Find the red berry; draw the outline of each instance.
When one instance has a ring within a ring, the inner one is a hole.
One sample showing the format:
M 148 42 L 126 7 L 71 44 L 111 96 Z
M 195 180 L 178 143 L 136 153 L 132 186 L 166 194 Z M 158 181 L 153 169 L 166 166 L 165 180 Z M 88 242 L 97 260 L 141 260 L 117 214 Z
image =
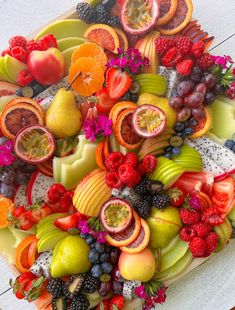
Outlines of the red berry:
M 208 53 L 205 53 L 204 55 L 197 60 L 198 65 L 201 69 L 206 70 L 213 66 L 215 63 L 215 61 L 212 55 Z
M 26 46 L 27 41 L 26 38 L 25 38 L 22 36 L 16 36 L 12 37 L 9 41 L 9 45 L 10 49 L 14 48 L 15 47 L 20 47 L 18 46 L 25 48 Z
M 141 163 L 141 168 L 144 172 L 146 174 L 152 173 L 155 169 L 157 165 L 157 158 L 153 155 L 149 154 L 145 156 Z
M 205 238 L 208 235 L 212 228 L 211 226 L 205 223 L 201 223 L 203 222 L 193 225 L 194 230 L 195 229 L 197 236 L 201 238 Z
M 183 36 L 178 36 L 175 38 L 176 46 L 180 51 L 183 55 L 187 55 L 189 53 L 192 46 L 192 42 L 190 38 Z
M 23 87 L 29 85 L 33 80 L 33 78 L 31 74 L 28 70 L 24 70 L 20 72 L 18 76 L 17 81 L 18 85 L 22 86 Z
M 196 238 L 196 232 L 194 228 L 190 226 L 185 226 L 187 227 L 183 227 L 180 232 L 180 237 L 183 241 L 187 241 L 187 242 L 192 240 L 195 236 Z
M 27 52 L 29 53 L 35 50 L 39 50 L 38 51 L 42 50 L 41 45 L 40 47 L 40 43 L 39 41 L 31 40 L 27 42 L 26 47 Z
M 190 241 L 189 245 L 189 249 L 191 250 L 193 257 L 203 257 L 205 255 L 206 249 L 206 245 L 205 241 L 201 238 L 197 237 L 195 237 Z
M 193 65 L 193 61 L 190 59 L 186 59 L 188 60 L 184 60 L 178 63 L 176 66 L 177 71 L 180 75 L 185 76 L 189 76 L 191 73 Z
M 186 208 L 181 208 L 180 211 L 180 217 L 183 223 L 187 225 L 191 225 L 196 224 L 200 221 L 200 213 L 195 210 L 191 210 Z
M 171 38 L 167 37 L 162 37 L 160 36 L 155 42 L 156 49 L 157 53 L 161 56 L 165 55 L 168 51 L 170 49 L 176 45 L 175 41 Z
M 200 41 L 196 42 L 192 45 L 190 53 L 196 58 L 198 58 L 202 57 L 203 54 L 205 49 L 205 43 L 203 41 L 199 40 Z
M 16 298 L 19 299 L 23 299 L 25 297 L 23 293 L 19 291 L 18 290 L 15 294 Z
M 125 159 L 124 155 L 120 152 L 113 152 L 109 154 L 108 154 L 107 158 L 106 156 L 105 164 L 108 170 L 113 171 L 117 171 L 121 164 L 122 165 L 124 163 L 124 159 Z
M 224 221 L 220 214 L 219 210 L 218 209 L 214 207 L 210 207 L 205 210 L 202 215 L 202 220 L 203 222 L 213 226 L 221 225 Z
M 170 197 L 170 204 L 173 206 L 178 207 L 182 206 L 185 201 L 185 195 L 183 191 L 177 187 L 173 187 L 168 190 L 168 193 Z
M 131 152 L 129 153 L 128 153 L 125 155 L 124 164 L 128 164 L 132 166 L 134 168 L 136 168 L 138 164 L 138 157 L 135 153 Z
M 216 251 L 218 244 L 219 240 L 218 235 L 214 232 L 210 232 L 206 238 L 205 239 L 206 247 L 207 251 L 211 253 Z
M 63 195 L 66 191 L 65 187 L 63 185 L 56 183 L 58 184 L 53 184 L 49 189 L 47 193 L 47 196 L 48 202 L 53 204 L 59 202 L 61 199 Z
M 119 176 L 118 172 L 112 171 L 113 172 L 108 172 L 106 175 L 105 180 L 106 184 L 111 188 L 113 188 L 120 189 L 123 185 L 123 183 L 119 177 Z
M 73 197 L 74 193 L 72 191 L 69 191 L 65 192 L 62 196 L 62 197 L 60 201 L 61 209 L 65 210 L 64 211 L 64 212 L 68 212 L 69 209 L 72 204 Z
M 18 218 L 22 216 L 22 215 L 26 213 L 27 210 L 26 210 L 25 206 L 18 206 L 20 207 L 16 207 L 13 211 L 12 215 L 16 218 Z
M 10 49 L 6 49 L 1 52 L 1 56 L 4 57 L 6 55 L 10 55 L 11 57 L 11 53 Z
M 124 297 L 121 295 L 115 295 L 110 299 L 109 304 L 109 308 L 107 309 L 111 310 L 115 309 L 122 310 L 124 306 Z
M 119 167 L 118 172 L 120 178 L 122 182 L 126 184 L 128 187 L 132 187 L 136 185 L 140 182 L 140 176 L 139 172 L 136 171 L 132 166 L 127 164 L 124 164 Z
M 40 39 L 39 44 L 42 49 L 43 50 L 47 50 L 47 49 L 52 47 L 57 48 L 58 46 L 57 40 L 56 39 L 54 35 L 52 34 L 48 34 L 44 36 Z
M 11 48 L 11 56 L 20 61 L 24 63 L 28 62 L 27 61 L 27 58 L 28 54 L 26 50 L 23 48 L 19 46 L 18 46 Z
M 174 47 L 170 49 L 161 59 L 162 64 L 167 67 L 175 67 L 178 63 L 182 61 L 183 59 L 181 52 L 175 47 Z

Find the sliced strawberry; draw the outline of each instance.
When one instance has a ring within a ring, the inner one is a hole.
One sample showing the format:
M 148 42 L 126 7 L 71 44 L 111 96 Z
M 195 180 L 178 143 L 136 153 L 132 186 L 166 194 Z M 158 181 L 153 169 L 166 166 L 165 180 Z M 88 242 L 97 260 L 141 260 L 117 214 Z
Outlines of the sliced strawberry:
M 111 109 L 113 106 L 117 101 L 116 99 L 111 99 L 108 93 L 107 88 L 103 87 L 100 91 L 96 93 L 96 95 L 98 99 L 98 101 L 96 105 L 97 111 L 100 113 L 108 113 Z
M 121 295 L 115 295 L 110 299 L 109 306 L 109 310 L 113 310 L 116 309 L 120 310 L 123 309 L 124 305 L 124 297 Z
M 218 208 L 221 213 L 228 214 L 229 211 L 233 202 L 234 196 L 234 182 L 232 177 L 227 177 L 227 178 L 219 182 L 215 182 L 213 188 L 212 197 L 212 201 L 214 205 Z
M 34 224 L 35 223 L 29 220 L 25 217 L 23 217 L 23 218 L 19 220 L 19 224 L 16 226 L 18 227 L 22 230 L 25 230 L 26 231 L 32 228 Z
M 201 181 L 202 182 L 202 186 L 201 190 L 205 193 L 209 195 L 211 194 L 213 185 L 214 183 L 214 177 L 212 173 L 206 172 L 186 172 L 188 173 L 184 173 L 183 176 L 184 179 L 190 182 L 191 182 L 191 180 L 197 181 Z M 190 178 L 190 181 L 189 180 Z
M 14 216 L 12 217 L 19 218 L 24 214 L 27 212 L 25 206 L 18 206 L 20 207 L 16 207 L 13 212 L 12 214 Z
M 113 68 L 109 68 L 107 72 L 106 73 L 106 85 L 108 94 L 111 99 L 118 99 L 122 97 L 130 88 L 132 84 L 132 77 L 126 72 L 119 69 Z
M 175 182 L 172 187 L 175 188 L 175 187 L 180 189 L 186 194 L 190 193 L 197 192 L 201 191 L 203 184 L 200 180 L 196 180 L 188 178 L 185 177 L 184 174 Z
M 54 224 L 60 229 L 66 231 L 70 231 L 68 230 L 73 229 L 77 226 L 78 220 L 78 218 L 76 214 L 75 214 L 62 218 L 58 218 L 60 219 L 55 220 Z
M 38 223 L 41 219 L 51 214 L 52 212 L 51 208 L 47 205 L 45 205 L 45 206 L 30 210 L 27 213 L 27 219 L 34 223 Z

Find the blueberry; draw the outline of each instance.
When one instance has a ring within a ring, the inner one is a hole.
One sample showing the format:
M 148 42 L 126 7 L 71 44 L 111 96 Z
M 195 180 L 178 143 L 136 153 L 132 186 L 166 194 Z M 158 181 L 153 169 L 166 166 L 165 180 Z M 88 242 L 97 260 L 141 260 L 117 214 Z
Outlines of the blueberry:
M 21 87 L 19 90 L 18 88 L 15 92 L 16 96 L 22 97 L 23 96 Z
M 171 159 L 172 157 L 172 153 L 165 153 L 163 156 L 168 159 Z
M 98 242 L 95 243 L 95 248 L 98 253 L 103 253 L 105 250 L 105 245 Z
M 126 101 L 130 100 L 131 94 L 128 92 L 127 92 L 118 100 L 122 101 Z
M 135 94 L 131 94 L 130 99 L 132 102 L 137 102 L 138 100 L 138 96 Z
M 85 239 L 90 235 L 88 234 L 84 234 L 80 233 L 80 237 L 84 239 Z
M 101 253 L 99 257 L 100 262 L 103 263 L 108 261 L 110 257 L 109 253 Z
M 176 135 L 181 138 L 184 139 L 185 139 L 186 135 L 185 136 L 185 132 L 177 132 L 177 134 Z
M 185 126 L 184 127 L 184 123 L 178 122 L 177 122 L 174 127 L 175 131 L 178 132 L 179 132 L 183 131 Z
M 181 151 L 179 147 L 174 147 L 172 150 L 172 154 L 174 155 L 178 155 L 182 152 Z
M 198 122 L 196 119 L 191 119 L 190 123 L 192 127 L 193 125 L 193 127 L 197 126 Z
M 184 126 L 185 128 L 189 126 L 190 124 L 190 120 L 188 120 L 184 122 Z
M 95 248 L 95 243 L 91 243 L 93 244 L 90 244 L 90 247 L 91 249 Z
M 106 254 L 107 253 L 111 253 L 112 249 L 112 247 L 110 246 L 106 246 L 105 249 Z
M 102 270 L 101 265 L 97 264 L 94 264 L 91 270 L 91 273 L 93 277 L 99 278 L 102 274 Z
M 110 254 L 110 261 L 112 264 L 116 264 L 118 260 L 119 256 L 120 253 L 119 253 L 118 249 L 114 249 L 116 248 L 112 249 L 111 253 Z
M 113 265 L 112 264 L 108 262 L 105 262 L 101 264 L 101 266 L 103 273 L 110 274 L 111 273 L 113 269 Z
M 173 146 L 169 146 L 165 149 L 167 153 L 171 153 L 173 148 L 171 147 Z
M 45 88 L 44 88 L 41 84 L 35 83 L 30 87 L 32 87 L 34 92 L 34 96 L 35 96 L 44 91 Z
M 95 239 L 93 236 L 89 235 L 86 239 L 86 243 L 89 245 L 92 245 L 90 244 L 94 243 Z
M 89 258 L 90 262 L 94 263 L 98 260 L 99 256 L 99 255 L 95 249 L 91 249 L 89 253 Z
M 193 133 L 193 129 L 191 127 L 187 127 L 187 129 L 186 127 L 184 131 L 185 135 L 192 135 Z
M 232 140 L 227 140 L 225 143 L 225 147 L 227 147 L 227 148 L 232 150 L 235 144 L 235 142 Z

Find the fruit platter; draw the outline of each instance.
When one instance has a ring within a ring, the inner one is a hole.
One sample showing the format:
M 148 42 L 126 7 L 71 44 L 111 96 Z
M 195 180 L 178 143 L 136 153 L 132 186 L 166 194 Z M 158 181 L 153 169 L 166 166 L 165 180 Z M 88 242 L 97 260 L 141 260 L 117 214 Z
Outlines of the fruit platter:
M 198 21 L 193 19 L 193 4 L 191 0 L 93 0 L 78 3 L 71 12 L 52 22 L 29 38 L 18 35 L 10 38 L 8 47 L 1 51 L 0 62 L 0 254 L 12 268 L 15 277 L 9 281 L 14 297 L 33 303 L 38 310 L 129 310 L 150 310 L 167 301 L 167 287 L 224 249 L 235 236 L 235 71 L 230 55 L 214 55 L 210 49 L 214 39 Z

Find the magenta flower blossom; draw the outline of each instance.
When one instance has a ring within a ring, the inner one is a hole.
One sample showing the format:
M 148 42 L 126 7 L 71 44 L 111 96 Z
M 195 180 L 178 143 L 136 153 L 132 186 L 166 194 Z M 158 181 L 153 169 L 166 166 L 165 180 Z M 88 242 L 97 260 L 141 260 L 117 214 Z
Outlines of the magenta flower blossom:
M 15 160 L 15 158 L 13 154 L 13 142 L 9 140 L 8 140 L 2 145 L 0 145 L 0 167 L 11 165 Z
M 138 297 L 142 299 L 146 299 L 147 297 L 147 292 L 146 294 L 144 285 L 140 285 L 140 286 L 135 288 L 134 292 Z
M 106 242 L 106 238 L 105 238 L 107 234 L 108 233 L 104 231 L 100 231 L 98 232 L 94 232 L 94 234 L 93 234 L 96 239 L 97 242 L 102 244 Z
M 158 296 L 154 297 L 154 302 L 156 303 L 160 303 L 160 304 L 164 303 L 166 299 L 166 295 L 165 293 L 167 289 L 167 287 L 163 287 L 159 289 L 157 293 L 157 295 Z
M 101 138 L 102 136 L 106 137 L 111 135 L 112 133 L 112 121 L 108 119 L 109 118 L 104 115 L 100 115 L 95 119 L 91 119 L 93 120 L 86 119 L 83 124 L 83 130 L 85 131 L 86 139 L 92 141 L 90 142 L 94 142 L 97 139 Z
M 201 207 L 199 198 L 197 196 L 193 195 L 192 195 L 189 200 L 189 205 L 194 209 L 198 211 L 200 211 Z
M 221 68 L 226 69 L 229 67 L 227 66 L 233 63 L 232 57 L 231 59 L 231 56 L 227 55 L 223 55 L 225 56 L 213 56 L 213 58 L 215 62 L 215 64 L 219 65 Z
M 79 220 L 77 227 L 80 231 L 82 234 L 86 234 L 89 233 L 90 229 L 87 221 L 83 220 L 81 220 L 80 222 Z

